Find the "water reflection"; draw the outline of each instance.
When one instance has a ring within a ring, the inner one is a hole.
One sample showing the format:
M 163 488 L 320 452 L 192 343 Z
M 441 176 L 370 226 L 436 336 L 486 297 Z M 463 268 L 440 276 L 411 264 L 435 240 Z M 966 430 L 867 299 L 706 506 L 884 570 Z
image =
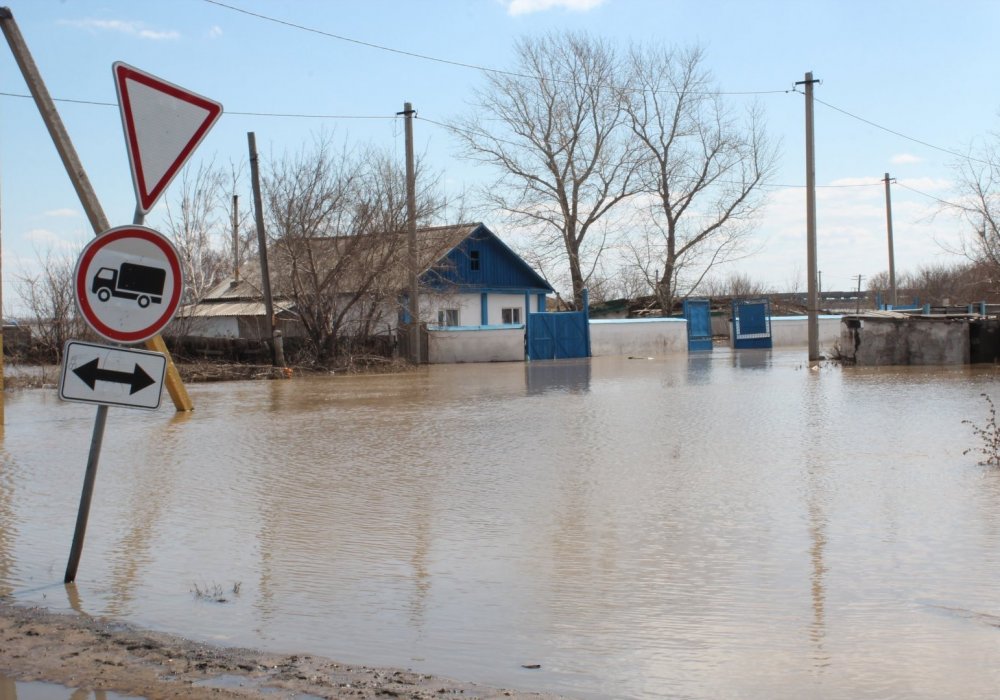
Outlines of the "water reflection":
M 708 384 L 711 380 L 711 373 L 713 358 L 713 353 L 707 352 L 692 353 L 688 355 L 687 362 L 688 369 L 687 376 L 687 383 L 695 385 Z
M 972 437 L 960 420 L 985 415 L 979 394 L 991 376 L 977 371 L 808 369 L 803 352 L 728 351 L 653 360 L 602 358 L 579 362 L 434 367 L 399 376 L 338 377 L 191 387 L 199 410 L 179 422 L 171 414 L 115 411 L 109 426 L 78 588 L 67 588 L 68 604 L 52 592 L 65 564 L 92 415 L 28 392 L 9 411 L 0 497 L 0 586 L 24 602 L 104 614 L 210 641 L 332 656 L 349 662 L 404 666 L 492 684 L 600 697 L 936 698 L 990 696 L 1000 684 L 1000 648 L 996 643 L 995 582 L 1000 574 L 1000 479 L 962 454 Z M 227 603 L 212 603 L 190 594 L 192 582 L 223 587 Z
M 771 364 L 773 350 L 767 349 L 740 349 L 738 350 L 733 350 L 731 354 L 733 366 L 742 369 L 767 369 Z
M 11 590 L 6 582 L 10 581 L 14 566 L 14 546 L 17 535 L 17 522 L 14 505 L 17 494 L 15 486 L 15 475 L 17 467 L 15 460 L 10 456 L 4 448 L 0 447 L 0 597 L 10 594 Z
M 57 684 L 33 681 L 29 682 L 17 681 L 0 673 L 0 700 L 140 700 L 137 696 L 125 695 L 111 691 L 101 690 L 88 690 L 63 686 Z
M 529 395 L 537 395 L 553 391 L 560 391 L 572 393 L 581 393 L 589 391 L 591 376 L 591 359 L 584 359 L 524 362 L 525 379 Z

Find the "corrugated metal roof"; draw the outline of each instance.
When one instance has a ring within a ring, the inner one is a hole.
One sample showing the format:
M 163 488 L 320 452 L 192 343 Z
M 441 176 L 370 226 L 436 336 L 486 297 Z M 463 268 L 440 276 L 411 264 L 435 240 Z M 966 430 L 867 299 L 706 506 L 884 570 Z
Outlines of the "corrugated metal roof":
M 251 301 L 249 302 L 221 302 L 203 303 L 186 306 L 181 308 L 177 315 L 182 318 L 208 318 L 246 316 L 266 316 L 266 307 L 262 301 L 258 302 Z M 291 313 L 289 308 L 275 303 L 274 308 L 275 313 Z

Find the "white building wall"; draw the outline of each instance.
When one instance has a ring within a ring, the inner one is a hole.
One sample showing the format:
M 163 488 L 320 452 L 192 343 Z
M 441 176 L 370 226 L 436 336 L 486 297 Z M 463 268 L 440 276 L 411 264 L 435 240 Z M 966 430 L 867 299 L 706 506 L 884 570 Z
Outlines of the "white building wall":
M 499 294 L 489 293 L 487 299 L 488 325 L 502 324 L 502 309 L 507 308 L 521 308 L 520 324 L 527 323 L 527 314 L 538 311 L 537 306 L 537 295 L 533 294 L 527 295 L 529 302 L 529 308 L 525 308 L 526 295 L 522 294 Z
M 182 320 L 177 324 L 185 328 L 185 335 L 193 337 L 220 338 L 239 338 L 239 331 L 238 318 L 231 316 L 223 317 L 195 317 Z

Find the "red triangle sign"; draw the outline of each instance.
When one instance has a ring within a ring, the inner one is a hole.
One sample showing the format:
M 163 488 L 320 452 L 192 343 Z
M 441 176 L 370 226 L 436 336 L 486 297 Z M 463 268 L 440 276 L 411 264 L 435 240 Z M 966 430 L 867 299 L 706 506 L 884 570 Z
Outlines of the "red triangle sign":
M 221 104 L 120 62 L 115 62 L 113 69 L 137 199 L 137 209 L 144 214 L 149 211 L 174 177 L 224 111 Z

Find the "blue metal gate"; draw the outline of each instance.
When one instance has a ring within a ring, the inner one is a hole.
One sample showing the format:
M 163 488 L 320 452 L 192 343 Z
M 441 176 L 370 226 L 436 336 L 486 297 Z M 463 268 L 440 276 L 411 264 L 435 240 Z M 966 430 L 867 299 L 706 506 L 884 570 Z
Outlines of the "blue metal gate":
M 756 348 L 772 348 L 771 325 L 769 303 L 768 299 L 756 299 L 754 300 L 732 300 L 733 345 L 735 349 Z
M 541 312 L 528 314 L 526 328 L 526 351 L 528 360 L 534 360 L 590 357 L 590 343 L 588 314 L 584 312 Z
M 684 299 L 683 304 L 683 314 L 687 322 L 688 351 L 695 351 L 712 350 L 712 331 L 711 324 L 710 303 L 708 299 Z

